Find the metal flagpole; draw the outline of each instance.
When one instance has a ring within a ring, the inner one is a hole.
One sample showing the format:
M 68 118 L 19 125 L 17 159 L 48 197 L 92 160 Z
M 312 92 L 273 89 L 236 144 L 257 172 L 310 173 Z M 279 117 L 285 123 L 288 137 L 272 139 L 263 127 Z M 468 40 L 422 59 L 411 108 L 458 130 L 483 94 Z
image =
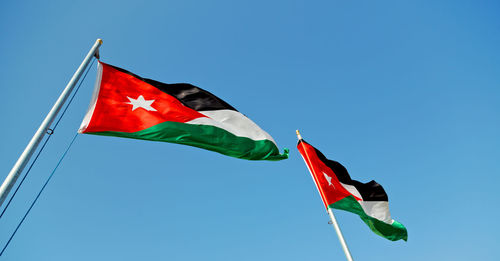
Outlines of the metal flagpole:
M 348 261 L 353 261 L 353 259 L 347 245 L 340 228 L 335 217 L 331 208 L 327 208 L 329 209 L 327 210 L 332 222 L 332 224 L 335 229 L 342 247 L 345 253 L 346 257 Z
M 333 227 L 334 227 L 344 252 L 348 261 L 353 261 L 353 259 L 342 233 L 340 228 L 334 215 L 331 208 L 327 208 L 327 211 L 330 217 Z M 307 161 L 306 164 L 307 165 L 311 166 L 310 172 L 314 182 L 317 188 L 321 195 L 321 191 L 320 191 L 313 174 L 314 170 L 313 164 L 307 164 Z M 302 140 L 301 134 L 300 134 L 299 130 L 296 130 L 297 138 L 298 136 L 299 141 Z M 305 154 L 307 159 L 303 158 L 306 160 L 310 163 L 309 157 L 307 153 L 307 150 L 304 149 Z
M 59 112 L 86 68 L 94 55 L 98 54 L 98 50 L 102 43 L 102 39 L 97 39 L 85 58 L 74 74 L 46 117 L 19 158 L 0 187 L 0 206 L 2 205 L 16 181 L 33 154 Z

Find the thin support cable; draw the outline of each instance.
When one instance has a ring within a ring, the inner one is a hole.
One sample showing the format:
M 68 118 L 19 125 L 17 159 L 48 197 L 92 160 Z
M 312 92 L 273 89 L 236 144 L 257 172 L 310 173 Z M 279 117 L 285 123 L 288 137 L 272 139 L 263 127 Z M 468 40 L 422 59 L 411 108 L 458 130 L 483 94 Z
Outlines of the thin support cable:
M 74 92 L 60 116 L 54 125 L 54 127 L 48 130 L 47 133 L 49 135 L 38 152 L 34 159 L 31 163 L 29 167 L 18 185 L 7 203 L 5 207 L 0 215 L 0 219 L 1 219 L 17 193 L 26 178 L 37 160 L 46 145 L 50 139 L 51 136 L 54 132 L 73 100 L 85 79 L 95 61 L 95 59 L 93 59 L 91 64 L 88 68 L 82 79 L 77 87 Z
M 0 256 L 2 256 L 4 252 L 17 232 L 18 230 L 37 201 L 47 185 L 53 176 L 59 166 L 64 158 L 67 154 L 72 145 L 76 139 L 78 135 L 78 133 L 76 133 L 72 140 L 59 160 L 52 172 L 49 176 L 41 189 L 37 195 L 27 211 L 19 223 L 0 253 Z
M 38 152 L 36 156 L 33 161 L 29 167 L 27 171 L 18 185 L 15 190 L 13 194 L 10 198 L 5 207 L 0 215 L 0 219 L 1 219 L 17 193 L 19 189 L 28 175 L 28 174 L 36 161 L 40 155 L 42 151 L 50 139 L 51 135 L 49 135 Z

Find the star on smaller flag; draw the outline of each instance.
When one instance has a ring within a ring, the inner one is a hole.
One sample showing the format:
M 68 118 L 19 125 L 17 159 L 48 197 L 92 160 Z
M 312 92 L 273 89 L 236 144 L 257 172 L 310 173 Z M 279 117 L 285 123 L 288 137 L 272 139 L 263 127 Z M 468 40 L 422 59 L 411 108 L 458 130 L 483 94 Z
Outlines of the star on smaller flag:
M 323 172 L 324 176 L 327 181 L 329 185 L 330 187 L 330 185 L 334 187 L 335 189 L 335 187 L 331 181 L 332 179 L 333 178 L 327 175 L 327 174 Z

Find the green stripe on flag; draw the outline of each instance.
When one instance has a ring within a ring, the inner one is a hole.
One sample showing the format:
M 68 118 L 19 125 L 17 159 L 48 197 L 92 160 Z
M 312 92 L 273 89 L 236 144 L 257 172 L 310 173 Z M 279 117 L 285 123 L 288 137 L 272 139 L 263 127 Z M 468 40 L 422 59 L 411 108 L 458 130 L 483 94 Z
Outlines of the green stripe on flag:
M 348 211 L 359 215 L 362 220 L 369 226 L 372 231 L 381 236 L 392 241 L 396 241 L 402 239 L 406 241 L 408 237 L 406 228 L 400 223 L 396 221 L 393 222 L 393 224 L 389 224 L 367 215 L 357 200 L 353 196 L 348 196 L 328 206 L 329 208 L 333 208 Z
M 239 137 L 223 129 L 208 125 L 189 124 L 174 122 L 164 122 L 137 132 L 130 133 L 109 131 L 99 132 L 88 132 L 87 134 L 122 137 L 146 140 L 169 142 L 193 146 L 213 151 L 226 155 L 238 158 L 250 160 L 270 160 L 274 161 L 288 159 L 288 151 L 286 148 L 284 154 L 280 154 L 279 150 L 273 142 L 269 140 L 254 140 L 244 137 Z

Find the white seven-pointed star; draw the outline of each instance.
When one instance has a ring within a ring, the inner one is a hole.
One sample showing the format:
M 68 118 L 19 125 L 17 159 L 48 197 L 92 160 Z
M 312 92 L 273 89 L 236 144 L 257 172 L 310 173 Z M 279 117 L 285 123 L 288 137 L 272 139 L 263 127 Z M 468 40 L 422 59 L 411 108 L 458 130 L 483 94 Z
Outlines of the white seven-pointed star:
M 132 110 L 133 111 L 137 109 L 138 108 L 142 108 L 148 111 L 158 111 L 151 106 L 151 104 L 156 100 L 145 100 L 143 96 L 141 95 L 136 99 L 134 99 L 127 96 L 130 102 L 126 103 L 133 105 Z
M 335 189 L 335 187 L 331 181 L 332 179 L 333 178 L 327 175 L 327 174 L 323 172 L 325 179 L 328 181 L 329 185 L 333 186 Z

